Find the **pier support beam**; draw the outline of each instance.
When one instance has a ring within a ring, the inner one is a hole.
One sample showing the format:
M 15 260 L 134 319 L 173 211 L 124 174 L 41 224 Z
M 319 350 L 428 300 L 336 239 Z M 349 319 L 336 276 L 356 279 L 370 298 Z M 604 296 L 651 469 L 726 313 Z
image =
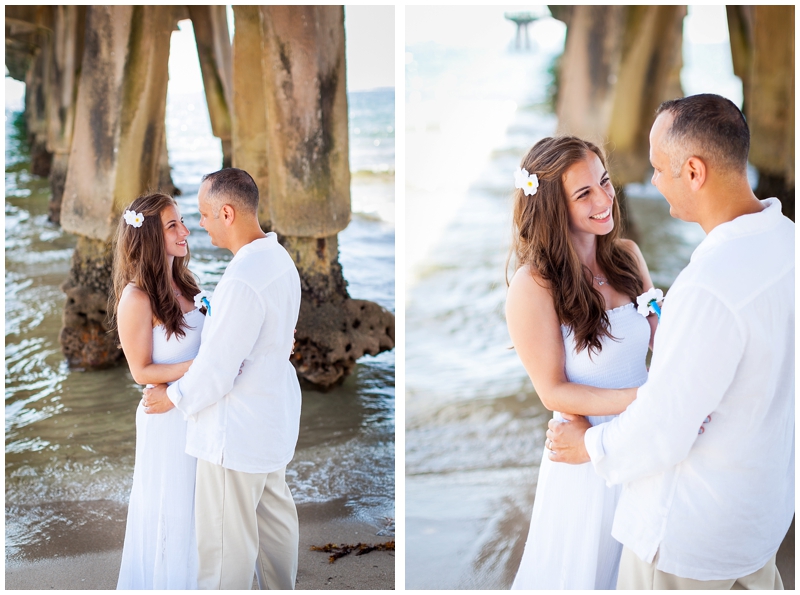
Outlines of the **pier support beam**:
M 261 227 L 266 231 L 272 231 L 270 207 L 269 180 L 267 158 L 267 123 L 265 99 L 265 74 L 262 61 L 263 54 L 261 12 L 257 6 L 242 6 L 238 5 L 233 7 L 235 23 L 235 34 L 233 42 L 233 61 L 232 72 L 233 86 L 232 135 L 232 159 L 233 167 L 245 170 L 252 176 L 258 187 L 260 199 L 258 217 Z
M 78 236 L 78 240 L 72 259 L 70 272 L 67 279 L 61 286 L 67 297 L 63 317 L 63 325 L 59 335 L 59 342 L 70 366 L 78 368 L 91 369 L 107 367 L 123 359 L 124 355 L 119 347 L 117 333 L 108 333 L 107 313 L 112 269 L 112 255 L 107 241 Z
M 232 83 L 232 51 L 227 22 L 226 7 L 222 5 L 207 6 L 189 5 L 188 10 L 193 26 L 213 135 L 221 139 L 223 158 L 222 168 L 231 167 L 232 162 L 231 129 Z
M 26 85 L 25 98 L 25 117 L 31 156 L 31 173 L 43 177 L 48 176 L 50 172 L 53 156 L 47 149 L 47 97 L 49 93 L 49 74 L 52 64 L 52 30 L 40 24 L 33 33 L 33 59 L 30 67 L 26 73 L 24 81 Z M 43 10 L 37 14 L 37 20 L 41 22 Z M 52 18 L 46 18 L 47 25 L 52 27 Z M 47 15 L 51 17 L 48 10 Z
M 726 7 L 734 69 L 734 73 L 742 79 L 744 94 L 743 110 L 746 115 L 751 134 L 749 161 L 759 171 L 759 181 L 755 193 L 760 199 L 775 196 L 781 200 L 784 214 L 795 220 L 794 171 L 795 154 L 794 143 L 795 111 L 794 6 L 739 5 Z
M 47 105 L 48 97 L 51 92 L 49 75 L 53 60 L 54 8 L 49 6 L 13 5 L 5 7 L 5 63 L 11 77 L 25 83 L 25 120 L 31 157 L 31 173 L 40 176 L 47 176 L 50 172 L 53 155 L 47 150 Z
M 394 347 L 394 316 L 373 302 L 350 299 L 338 260 L 337 234 L 350 222 L 350 183 L 343 8 L 339 6 L 261 6 L 263 36 L 270 209 L 272 225 L 296 263 L 300 273 L 303 292 L 293 362 L 301 376 L 317 384 L 332 385 L 351 371 L 357 359 L 366 353 L 374 354 Z
M 47 151 L 53 155 L 49 176 L 51 191 L 48 219 L 56 224 L 60 223 L 62 200 L 67 172 L 74 125 L 77 90 L 82 58 L 86 16 L 86 6 L 59 6 L 53 6 L 53 29 L 52 44 L 47 50 L 52 54 L 49 72 L 49 90 L 46 99 L 47 141 Z
M 394 315 L 377 304 L 366 300 L 354 300 L 349 297 L 338 258 L 338 243 L 336 234 L 326 238 L 289 237 L 281 236 L 281 242 L 294 259 L 301 276 L 302 297 L 293 362 L 301 377 L 311 382 L 324 386 L 332 385 L 352 372 L 357 359 L 366 354 L 374 355 L 394 348 Z
M 74 133 L 63 199 L 62 222 L 64 229 L 79 236 L 69 277 L 62 287 L 68 295 L 60 341 L 70 365 L 82 367 L 100 367 L 112 364 L 123 356 L 116 347 L 117 339 L 106 332 L 106 308 L 110 287 L 110 239 L 123 208 L 144 190 L 157 188 L 164 131 L 168 60 L 170 36 L 175 24 L 171 6 L 89 6 L 87 10 L 85 47 L 76 110 Z

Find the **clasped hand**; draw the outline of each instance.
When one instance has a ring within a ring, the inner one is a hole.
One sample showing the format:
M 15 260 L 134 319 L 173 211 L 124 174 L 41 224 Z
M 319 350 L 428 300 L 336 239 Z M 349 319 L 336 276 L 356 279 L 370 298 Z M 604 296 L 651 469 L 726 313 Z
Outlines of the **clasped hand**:
M 159 384 L 143 390 L 143 396 L 142 403 L 145 413 L 150 414 L 158 414 L 165 413 L 174 408 L 174 404 L 170 400 L 167 395 L 167 384 Z
M 584 443 L 584 435 L 591 425 L 585 417 L 579 415 L 563 414 L 564 422 L 552 419 L 548 423 L 547 440 L 545 445 L 549 452 L 550 461 L 572 464 L 580 464 L 589 462 L 590 458 Z
M 143 389 L 142 394 L 143 394 L 142 403 L 145 413 L 150 414 L 159 414 L 167 412 L 175 407 L 167 395 L 167 384 L 162 383 Z M 244 365 L 243 361 L 238 370 L 238 375 L 241 375 Z

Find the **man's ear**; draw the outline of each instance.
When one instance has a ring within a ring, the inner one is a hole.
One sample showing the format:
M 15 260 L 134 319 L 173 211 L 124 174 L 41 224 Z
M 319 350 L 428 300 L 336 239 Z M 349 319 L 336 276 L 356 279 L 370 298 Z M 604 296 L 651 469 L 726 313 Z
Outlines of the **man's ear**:
M 223 220 L 226 225 L 230 225 L 234 222 L 235 218 L 235 211 L 232 206 L 228 204 L 224 204 L 220 210 L 220 216 Z
M 700 157 L 692 156 L 687 160 L 686 165 L 690 186 L 693 191 L 697 191 L 702 187 L 706 180 L 707 176 L 707 167 L 704 161 Z

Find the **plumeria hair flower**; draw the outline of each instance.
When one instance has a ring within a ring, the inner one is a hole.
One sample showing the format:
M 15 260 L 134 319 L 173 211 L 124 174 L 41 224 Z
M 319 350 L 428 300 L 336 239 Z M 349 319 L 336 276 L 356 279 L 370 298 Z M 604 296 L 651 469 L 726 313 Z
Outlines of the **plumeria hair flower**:
M 637 310 L 639 314 L 646 317 L 651 313 L 655 313 L 660 321 L 661 313 L 661 309 L 658 303 L 663 301 L 663 291 L 660 289 L 654 287 L 637 297 Z
M 131 210 L 126 210 L 123 215 L 124 219 L 127 224 L 137 228 L 141 227 L 144 219 L 144 215 Z
M 537 174 L 529 174 L 526 169 L 518 169 L 515 173 L 515 187 L 519 189 L 523 189 L 524 194 L 527 196 L 532 196 L 536 194 L 539 184 Z

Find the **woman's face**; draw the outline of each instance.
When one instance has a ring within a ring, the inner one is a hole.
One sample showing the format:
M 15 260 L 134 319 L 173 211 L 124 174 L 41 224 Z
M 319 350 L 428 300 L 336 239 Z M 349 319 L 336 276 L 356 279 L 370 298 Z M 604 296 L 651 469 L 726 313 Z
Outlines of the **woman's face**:
M 161 210 L 161 218 L 167 255 L 174 257 L 185 257 L 188 253 L 188 245 L 186 239 L 190 232 L 187 227 L 183 224 L 183 220 L 177 209 L 173 204 Z
M 584 234 L 603 235 L 610 233 L 614 226 L 612 206 L 615 196 L 615 191 L 610 181 L 608 174 L 598 156 L 590 151 L 583 160 L 572 165 L 562 176 L 563 187 L 565 192 L 569 217 L 569 225 L 571 233 L 578 235 Z

